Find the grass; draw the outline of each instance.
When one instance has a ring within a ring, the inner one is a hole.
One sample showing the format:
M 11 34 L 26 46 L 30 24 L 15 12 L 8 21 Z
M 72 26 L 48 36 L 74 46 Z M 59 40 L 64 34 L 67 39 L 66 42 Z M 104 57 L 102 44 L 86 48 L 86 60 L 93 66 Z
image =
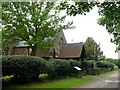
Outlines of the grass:
M 69 88 L 74 87 L 80 85 L 78 86 L 83 85 L 87 83 L 92 80 L 93 80 L 93 78 L 89 76 L 85 76 L 81 78 L 79 78 L 71 77 L 57 80 L 53 80 L 44 82 L 36 82 L 27 84 L 19 85 L 21 84 L 17 85 L 17 84 L 6 86 L 8 87 L 4 90 L 10 90 L 7 88 L 11 88 L 9 87 L 14 88 L 23 88 L 19 90 L 22 90 L 24 88 L 32 88 L 29 90 L 34 90 L 34 88 Z
M 112 70 L 114 71 L 104 73 L 99 75 L 101 76 L 99 77 L 106 77 L 113 73 L 118 72 L 118 70 Z
M 26 90 L 26 88 L 30 88 L 30 90 L 34 90 L 36 88 L 65 88 L 78 87 L 82 85 L 84 85 L 88 83 L 90 83 L 90 81 L 94 80 L 94 78 L 90 76 L 83 76 L 82 78 L 70 77 L 65 78 L 61 79 L 53 80 L 47 80 L 42 82 L 38 81 L 39 82 L 33 82 L 26 84 L 15 84 L 15 83 L 7 85 L 4 90 L 13 90 L 13 89 L 16 90 L 16 89 L 13 88 L 18 88 L 20 90 L 24 90 L 25 89 Z M 103 78 L 108 76 L 113 73 L 117 72 L 119 70 L 115 70 L 113 71 L 101 74 L 100 73 L 100 77 L 104 77 Z M 10 89 L 11 87 L 12 89 Z
M 9 79 L 13 77 L 13 75 L 9 75 L 11 76 L 6 76 L 2 78 L 4 79 Z

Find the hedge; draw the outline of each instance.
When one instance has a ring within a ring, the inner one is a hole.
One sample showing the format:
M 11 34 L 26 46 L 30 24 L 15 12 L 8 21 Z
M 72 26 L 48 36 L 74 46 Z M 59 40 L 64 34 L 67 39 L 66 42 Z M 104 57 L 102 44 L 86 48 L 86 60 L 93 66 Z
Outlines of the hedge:
M 83 65 L 84 69 L 88 69 L 93 68 L 93 66 L 94 60 L 84 60 Z
M 48 74 L 48 78 L 52 79 L 65 77 L 68 76 L 72 76 L 80 74 L 79 73 L 79 71 L 78 71 L 73 67 L 76 66 L 80 67 L 81 65 L 81 63 L 77 61 L 73 60 L 66 60 L 54 59 L 50 59 L 50 60 L 46 62 L 46 73 Z
M 118 66 L 119 60 L 120 59 L 116 59 L 108 58 L 104 60 L 112 63 Z
M 94 60 L 85 60 L 83 63 L 83 67 L 85 71 L 86 69 L 86 74 L 90 74 L 95 75 L 99 73 L 102 73 L 110 71 L 114 69 L 115 64 L 111 62 L 104 60 L 100 61 L 96 61 L 96 69 L 93 69 L 93 66 Z
M 45 62 L 46 61 L 41 58 L 30 56 L 3 56 L 2 59 L 2 75 L 5 76 L 13 75 L 14 76 L 14 80 L 21 81 L 26 81 L 30 80 L 37 79 L 39 78 L 39 74 L 44 72 Z
M 104 60 L 102 61 L 98 61 L 97 63 L 97 67 L 106 68 L 114 68 L 115 64 L 112 63 Z
M 114 67 L 115 65 L 115 64 L 105 60 L 101 60 L 103 61 L 96 61 L 96 66 L 100 68 L 105 68 Z M 94 60 L 85 60 L 83 63 L 84 68 L 90 69 L 88 68 L 93 68 L 93 66 Z
M 118 59 L 118 66 L 120 69 L 120 59 Z
M 14 80 L 17 81 L 23 82 L 33 80 L 37 80 L 39 77 L 39 75 L 45 73 L 43 74 L 48 74 L 48 78 L 51 79 L 60 78 L 68 76 L 78 75 L 80 73 L 73 67 L 76 66 L 80 67 L 81 65 L 82 64 L 78 61 L 72 60 L 67 60 L 53 59 L 45 60 L 41 58 L 37 57 L 29 56 L 11 55 L 13 56 L 3 56 L 2 59 L 2 75 L 4 76 L 8 76 L 12 75 L 14 76 Z

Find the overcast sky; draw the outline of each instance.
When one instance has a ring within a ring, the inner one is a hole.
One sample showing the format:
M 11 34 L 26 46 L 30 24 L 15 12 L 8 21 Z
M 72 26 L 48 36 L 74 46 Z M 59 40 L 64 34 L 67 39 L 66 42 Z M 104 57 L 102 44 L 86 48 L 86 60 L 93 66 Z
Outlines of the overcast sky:
M 98 9 L 96 6 L 93 10 L 84 16 L 85 15 L 78 15 L 74 17 L 73 16 L 69 16 L 65 19 L 70 21 L 73 20 L 74 24 L 75 27 L 76 25 L 76 28 L 72 30 L 65 30 L 64 33 L 68 43 L 84 42 L 85 42 L 86 38 L 89 37 L 93 37 L 93 38 L 98 44 L 100 43 L 101 50 L 103 51 L 105 56 L 108 58 L 116 58 L 117 60 L 118 56 L 118 53 L 115 53 L 116 46 L 114 45 L 116 44 L 111 43 L 110 40 L 112 38 L 111 34 L 110 36 L 109 34 L 105 28 L 106 27 L 101 26 L 97 24 L 97 19 L 100 17 L 98 13 L 97 14 Z

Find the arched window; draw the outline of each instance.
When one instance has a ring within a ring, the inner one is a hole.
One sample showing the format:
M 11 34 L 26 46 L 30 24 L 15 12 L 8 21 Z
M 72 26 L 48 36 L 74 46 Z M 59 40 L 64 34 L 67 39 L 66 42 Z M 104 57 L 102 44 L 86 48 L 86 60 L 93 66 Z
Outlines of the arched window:
M 63 39 L 61 36 L 59 43 L 59 45 L 60 45 L 64 44 Z

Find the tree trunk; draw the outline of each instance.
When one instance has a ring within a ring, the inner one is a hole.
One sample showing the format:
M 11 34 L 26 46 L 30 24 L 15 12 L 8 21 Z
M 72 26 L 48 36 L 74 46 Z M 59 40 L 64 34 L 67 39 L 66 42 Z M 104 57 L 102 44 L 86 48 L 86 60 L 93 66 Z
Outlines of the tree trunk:
M 31 55 L 34 56 L 36 55 L 36 46 L 32 46 L 32 51 Z
M 55 49 L 53 49 L 53 58 L 55 58 L 56 54 Z

